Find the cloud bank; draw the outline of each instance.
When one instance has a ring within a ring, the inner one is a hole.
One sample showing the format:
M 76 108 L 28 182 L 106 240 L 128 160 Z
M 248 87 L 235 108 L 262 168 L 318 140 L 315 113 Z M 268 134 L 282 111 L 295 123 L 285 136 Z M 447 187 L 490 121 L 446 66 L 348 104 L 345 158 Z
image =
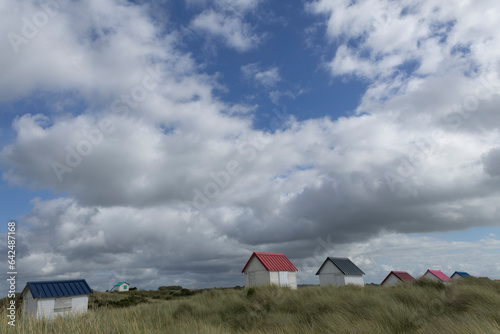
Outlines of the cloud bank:
M 336 48 L 323 63 L 334 81 L 354 77 L 370 83 L 353 115 L 300 120 L 284 111 L 275 111 L 270 123 L 258 128 L 252 122 L 253 116 L 230 112 L 243 106 L 226 101 L 215 93 L 222 88 L 217 76 L 206 72 L 183 47 L 183 30 L 170 25 L 167 31 L 156 26 L 148 6 L 110 0 L 62 3 L 51 9 L 54 15 L 36 5 L 3 0 L 0 35 L 16 34 L 27 41 L 1 39 L 0 71 L 0 98 L 3 104 L 36 97 L 46 103 L 43 113 L 20 113 L 12 123 L 13 139 L 2 148 L 3 179 L 12 185 L 54 190 L 60 198 L 33 200 L 33 210 L 19 219 L 20 269 L 25 280 L 88 276 L 97 289 L 105 289 L 119 278 L 143 287 L 176 284 L 192 287 L 205 287 L 244 284 L 239 273 L 252 250 L 283 252 L 302 267 L 299 278 L 304 282 L 317 282 L 309 273 L 312 257 L 320 265 L 325 255 L 340 254 L 353 257 L 368 274 L 367 281 L 383 278 L 389 269 L 410 270 L 413 274 L 440 263 L 446 271 L 463 269 L 453 250 L 470 250 L 478 261 L 475 271 L 498 276 L 498 271 L 487 271 L 480 250 L 498 252 L 499 241 L 492 236 L 477 242 L 450 242 L 407 234 L 465 230 L 472 227 L 500 225 L 499 123 L 500 81 L 498 74 L 499 22 L 492 16 L 499 4 L 486 0 L 468 4 L 382 1 L 336 2 L 324 0 L 309 2 L 305 9 L 326 26 L 325 42 Z M 249 1 L 190 2 L 202 9 L 186 26 L 242 54 L 259 47 L 262 38 L 245 19 L 259 5 Z M 280 85 L 279 69 L 246 63 L 243 73 L 265 87 Z M 400 262 L 389 250 L 413 250 L 423 244 L 424 251 Z M 447 251 L 434 258 L 424 248 Z M 329 236 L 327 248 L 317 238 Z M 27 37 L 31 24 L 39 31 Z M 413 261 L 412 268 L 400 268 Z

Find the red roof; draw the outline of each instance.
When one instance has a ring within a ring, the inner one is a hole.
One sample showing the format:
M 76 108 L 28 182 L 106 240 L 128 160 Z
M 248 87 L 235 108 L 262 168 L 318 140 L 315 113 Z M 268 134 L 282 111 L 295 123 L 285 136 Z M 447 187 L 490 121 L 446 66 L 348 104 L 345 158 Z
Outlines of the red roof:
M 429 269 L 424 275 L 424 277 L 427 273 L 428 272 L 430 273 L 441 280 L 442 281 L 453 282 L 453 280 L 449 277 L 439 270 L 431 270 Z
M 404 271 L 391 271 L 388 275 L 382 282 L 381 284 L 382 284 L 388 279 L 391 274 L 393 274 L 399 279 L 402 281 L 406 282 L 410 282 L 415 281 L 415 278 L 414 278 L 408 273 Z
M 254 252 L 246 264 L 242 271 L 243 273 L 254 256 L 260 261 L 267 271 L 299 271 L 288 259 L 284 254 L 280 253 L 272 253 L 258 252 Z

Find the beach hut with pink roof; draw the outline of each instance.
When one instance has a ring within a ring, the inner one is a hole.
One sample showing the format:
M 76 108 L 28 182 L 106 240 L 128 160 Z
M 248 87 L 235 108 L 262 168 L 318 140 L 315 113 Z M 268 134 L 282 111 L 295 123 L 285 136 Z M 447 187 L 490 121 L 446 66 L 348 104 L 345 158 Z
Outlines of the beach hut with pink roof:
M 439 281 L 445 284 L 449 284 L 454 281 L 449 277 L 439 270 L 434 270 L 428 269 L 426 273 L 422 276 L 422 278 L 426 278 L 435 281 Z

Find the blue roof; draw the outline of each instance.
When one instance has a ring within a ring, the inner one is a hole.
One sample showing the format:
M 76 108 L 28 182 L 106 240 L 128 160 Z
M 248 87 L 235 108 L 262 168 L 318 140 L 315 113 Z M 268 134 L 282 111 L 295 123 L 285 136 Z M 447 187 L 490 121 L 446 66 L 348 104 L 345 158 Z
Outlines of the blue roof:
M 78 280 L 49 281 L 27 282 L 27 286 L 32 294 L 33 298 L 48 298 L 59 297 L 88 294 L 92 293 L 92 290 L 84 279 Z
M 471 275 L 466 272 L 462 272 L 456 271 L 455 272 L 452 276 L 456 274 L 462 277 L 470 277 Z

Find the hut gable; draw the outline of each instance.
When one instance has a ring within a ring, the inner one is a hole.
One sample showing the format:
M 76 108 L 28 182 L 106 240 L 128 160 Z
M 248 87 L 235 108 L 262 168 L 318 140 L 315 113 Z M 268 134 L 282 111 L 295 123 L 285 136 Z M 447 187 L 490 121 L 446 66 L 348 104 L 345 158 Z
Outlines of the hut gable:
M 288 259 L 283 253 L 274 253 L 254 252 L 241 272 L 245 274 L 245 286 L 248 287 L 265 284 L 275 284 L 281 286 L 287 286 L 292 288 L 296 288 L 296 273 L 298 270 Z
M 415 281 L 415 278 L 405 271 L 391 271 L 386 278 L 382 281 L 381 285 L 393 285 L 398 284 L 404 282 L 411 282 Z
M 426 278 L 427 278 L 431 280 L 438 281 L 440 281 L 446 284 L 451 283 L 453 280 L 449 277 L 439 270 L 434 270 L 428 269 L 426 273 L 421 277 Z
M 466 272 L 462 272 L 456 271 L 449 277 L 454 281 L 459 280 L 464 278 L 471 277 L 471 275 Z
M 241 272 L 245 272 L 249 264 L 254 258 L 258 260 L 263 266 L 267 271 L 299 271 L 289 260 L 284 254 L 280 253 L 274 253 L 254 252 L 245 266 Z
M 64 315 L 70 313 L 83 313 L 87 311 L 88 305 L 88 295 L 93 292 L 85 280 L 48 281 L 28 282 L 23 290 L 20 297 L 23 301 L 23 314 L 34 316 L 37 318 L 50 318 L 59 315 Z
M 123 292 L 124 291 L 129 291 L 130 287 L 130 284 L 126 282 L 118 282 L 118 283 L 114 285 L 110 292 L 113 291 Z
M 327 257 L 315 275 L 319 275 L 320 285 L 323 286 L 330 284 L 340 286 L 348 284 L 364 285 L 363 276 L 364 272 L 354 264 L 351 260 L 347 258 Z

